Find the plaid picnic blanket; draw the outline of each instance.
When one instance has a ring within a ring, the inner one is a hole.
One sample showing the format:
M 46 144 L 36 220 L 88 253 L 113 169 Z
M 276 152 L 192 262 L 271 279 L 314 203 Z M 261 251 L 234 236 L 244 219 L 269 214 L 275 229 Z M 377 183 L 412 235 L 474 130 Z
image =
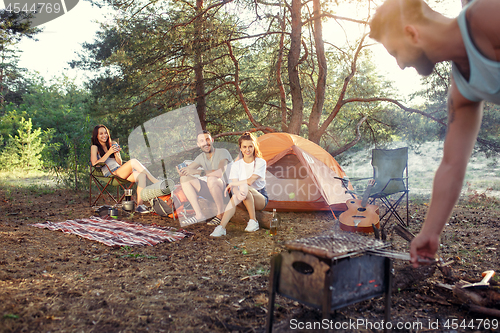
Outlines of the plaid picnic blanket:
M 90 240 L 98 241 L 108 246 L 123 246 L 146 245 L 152 246 L 164 241 L 173 242 L 194 234 L 183 230 L 174 231 L 175 229 L 169 227 L 151 226 L 115 220 L 108 220 L 97 217 L 91 217 L 87 219 L 81 219 L 69 220 L 62 222 L 50 222 L 33 224 L 33 226 L 41 228 L 46 228 L 50 230 L 61 230 L 62 232 L 74 234 Z

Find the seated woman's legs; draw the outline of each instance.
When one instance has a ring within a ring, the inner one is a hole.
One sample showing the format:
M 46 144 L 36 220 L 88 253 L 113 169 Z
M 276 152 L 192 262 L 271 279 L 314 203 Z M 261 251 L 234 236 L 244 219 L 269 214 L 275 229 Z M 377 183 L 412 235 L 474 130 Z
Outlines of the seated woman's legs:
M 225 229 L 230 220 L 234 215 L 236 210 L 236 206 L 241 203 L 245 206 L 249 214 L 250 219 L 256 220 L 256 210 L 261 210 L 265 207 L 266 201 L 264 196 L 252 187 L 246 187 L 246 190 L 243 186 L 242 191 L 243 192 L 235 191 L 229 203 L 226 208 L 220 225 Z M 245 190 L 247 191 L 245 194 Z
M 249 187 L 249 191 L 245 200 L 243 200 L 243 204 L 244 204 L 249 214 L 250 219 L 252 219 L 256 221 L 256 210 L 260 211 L 261 210 L 265 208 L 265 197 L 260 193 L 258 191 L 251 187 Z
M 131 182 L 137 183 L 137 204 L 140 206 L 143 202 L 140 195 L 143 189 L 146 185 L 146 179 L 148 178 L 152 183 L 157 183 L 159 180 L 154 177 L 137 159 L 131 159 L 124 164 L 113 173 L 121 178 L 126 179 Z
M 266 197 L 262 194 L 253 188 L 250 189 L 250 190 L 254 198 L 255 206 L 256 211 L 260 211 L 264 209 L 266 206 Z
M 137 159 L 131 159 L 125 163 L 119 168 L 114 172 L 114 174 L 124 179 L 128 179 L 134 172 L 135 171 L 139 173 L 143 174 L 153 183 L 157 183 L 159 180 L 154 177 Z
M 236 207 L 241 201 L 235 196 L 237 195 L 233 195 L 230 201 L 227 206 L 222 218 L 220 226 L 221 226 L 225 229 L 230 220 L 234 215 L 236 211 Z
M 141 193 L 144 188 L 146 185 L 146 175 L 135 171 L 132 176 L 128 177 L 135 179 L 135 181 L 137 185 L 137 205 L 139 205 L 143 204 L 143 201 L 141 197 Z

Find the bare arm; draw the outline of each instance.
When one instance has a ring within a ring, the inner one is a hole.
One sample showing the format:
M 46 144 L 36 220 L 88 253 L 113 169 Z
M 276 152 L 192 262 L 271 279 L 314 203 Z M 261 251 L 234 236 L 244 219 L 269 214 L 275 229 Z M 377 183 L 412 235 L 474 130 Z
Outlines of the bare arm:
M 118 157 L 119 155 L 119 151 L 112 146 L 102 157 L 98 159 L 98 147 L 92 144 L 91 149 L 91 163 L 93 166 L 98 163 L 104 163 L 108 159 L 110 155 L 116 152 L 117 152 Z M 119 162 L 117 158 L 117 162 L 121 165 L 121 157 L 119 157 L 119 158 Z
M 258 175 L 254 174 L 249 178 L 247 179 L 247 183 L 249 186 L 253 184 L 254 182 L 260 178 L 262 178 Z
M 251 176 L 251 177 L 247 179 L 247 183 L 249 186 L 253 184 L 256 181 L 261 178 L 263 174 L 265 174 L 266 170 L 265 172 L 267 166 L 265 161 L 261 159 L 256 159 L 255 164 L 254 172 Z
M 124 164 L 123 163 L 120 152 L 121 151 L 121 147 L 118 145 L 119 150 L 115 153 L 115 158 L 116 162 L 120 165 Z
M 199 175 L 201 172 L 201 170 L 197 170 L 200 166 L 198 163 L 194 162 L 193 162 L 188 165 L 188 166 L 183 168 L 179 170 L 177 166 L 176 165 L 177 172 L 178 170 L 179 175 L 184 176 L 192 175 L 197 174 Z
M 236 179 L 233 179 L 227 186 L 228 188 L 235 187 L 242 185 L 247 184 L 247 181 L 249 180 L 240 180 L 240 181 Z
M 414 266 L 418 267 L 417 256 L 434 258 L 438 249 L 440 241 L 439 237 L 447 221 L 460 194 L 466 170 L 467 164 L 473 149 L 480 128 L 482 115 L 482 103 L 469 101 L 461 95 L 452 81 L 448 102 L 449 114 L 448 129 L 444 145 L 442 161 L 435 175 L 431 203 L 424 223 L 420 232 L 412 243 L 410 252 Z

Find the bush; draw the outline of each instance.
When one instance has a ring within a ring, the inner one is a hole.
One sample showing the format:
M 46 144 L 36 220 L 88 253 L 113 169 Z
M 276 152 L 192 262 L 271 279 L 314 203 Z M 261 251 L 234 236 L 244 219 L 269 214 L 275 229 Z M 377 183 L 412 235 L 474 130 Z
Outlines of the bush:
M 9 171 L 17 169 L 27 172 L 41 170 L 43 163 L 41 158 L 43 149 L 45 148 L 44 137 L 49 133 L 42 133 L 41 129 L 39 128 L 33 130 L 33 127 L 31 119 L 26 120 L 22 116 L 16 136 L 9 135 L 9 138 L 6 145 L 0 155 L 0 165 L 2 170 Z

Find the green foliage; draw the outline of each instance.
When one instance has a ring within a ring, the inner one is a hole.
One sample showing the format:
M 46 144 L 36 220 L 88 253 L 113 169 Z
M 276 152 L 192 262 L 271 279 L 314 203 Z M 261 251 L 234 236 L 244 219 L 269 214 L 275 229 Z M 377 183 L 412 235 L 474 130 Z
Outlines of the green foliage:
M 21 11 L 17 13 L 13 11 L 8 12 L 3 8 L 0 12 L 0 106 L 10 102 L 18 104 L 22 102 L 22 95 L 27 92 L 27 84 L 24 79 L 25 69 L 18 67 L 19 56 L 17 55 L 18 51 L 14 47 L 20 42 L 22 38 L 33 38 L 36 34 L 40 32 L 40 29 L 31 27 L 28 18 L 31 14 Z
M 59 183 L 63 186 L 77 188 L 87 186 L 86 175 L 88 168 L 91 132 L 97 122 L 89 116 L 88 111 L 87 92 L 76 86 L 73 80 L 63 77 L 47 82 L 41 77 L 34 75 L 30 78 L 31 86 L 31 93 L 23 96 L 23 103 L 18 106 L 11 104 L 7 105 L 2 109 L 5 115 L 0 122 L 0 134 L 5 138 L 12 134 L 19 125 L 22 117 L 31 119 L 34 127 L 38 127 L 47 134 L 46 146 L 42 153 L 44 166 L 54 172 Z
M 19 58 L 17 50 L 4 49 L 0 51 L 0 72 L 1 76 L 0 81 L 0 105 L 11 103 L 18 105 L 22 103 L 23 95 L 29 92 L 29 83 L 25 78 L 26 69 L 18 67 Z
M 497 158 L 500 153 L 500 107 L 491 103 L 486 102 L 484 108 L 482 123 L 479 135 L 480 140 L 477 141 L 476 147 L 477 151 L 484 153 L 488 157 L 495 157 Z
M 277 84 L 277 75 L 281 77 L 287 98 L 287 108 L 292 108 L 287 66 L 286 61 L 290 46 L 290 22 L 286 24 L 284 55 L 280 74 L 276 71 L 278 58 L 281 27 L 274 10 L 268 6 L 255 7 L 251 2 L 231 3 L 238 8 L 233 13 L 219 3 L 208 5 L 202 15 L 198 15 L 194 1 L 149 4 L 147 8 L 141 9 L 141 1 L 136 1 L 130 6 L 119 9 L 120 16 L 113 24 L 103 25 L 94 43 L 85 45 L 79 60 L 73 62 L 71 66 L 94 71 L 101 70 L 88 85 L 92 95 L 91 108 L 95 116 L 102 117 L 105 123 L 118 123 L 123 124 L 114 135 L 123 136 L 140 124 L 162 113 L 186 104 L 195 103 L 200 94 L 194 81 L 198 55 L 202 55 L 204 94 L 207 106 L 206 120 L 207 128 L 214 133 L 238 131 L 254 127 L 244 110 L 234 84 L 237 78 L 245 102 L 257 123 L 281 130 L 280 94 Z M 324 144 L 335 150 L 353 139 L 356 134 L 353 127 L 360 118 L 359 114 L 367 114 L 371 116 L 367 126 L 363 126 L 363 138 L 368 142 L 393 140 L 396 126 L 390 121 L 393 117 L 378 102 L 370 103 L 350 103 L 344 106 L 329 130 L 329 138 L 325 138 Z M 351 47 L 328 47 L 326 51 L 329 71 L 324 111 L 320 121 L 325 121 L 335 107 L 344 81 L 350 71 L 356 44 Z M 345 98 L 389 95 L 390 85 L 375 74 L 375 67 L 370 61 L 368 52 L 362 52 L 356 75 L 349 85 Z M 304 26 L 304 44 L 308 45 L 307 56 L 300 65 L 301 87 L 304 98 L 304 124 L 316 99 L 317 66 L 314 43 L 309 26 Z M 306 124 L 300 134 L 308 138 L 309 133 Z M 229 42 L 236 62 L 230 56 Z M 249 15 L 237 15 L 243 10 Z M 169 15 L 156 15 L 161 12 Z
M 327 131 L 327 135 L 323 137 L 321 143 L 324 148 L 331 153 L 342 147 L 356 138 L 356 126 L 361 119 L 366 116 L 366 120 L 360 127 L 361 138 L 357 144 L 348 151 L 353 152 L 361 150 L 374 145 L 380 146 L 399 139 L 396 135 L 399 123 L 398 118 L 402 116 L 403 112 L 393 105 L 376 101 L 366 102 L 354 102 L 345 104 Z M 394 87 L 381 76 L 377 74 L 377 70 L 369 52 L 363 52 L 357 63 L 357 72 L 351 81 L 346 93 L 346 99 L 360 99 L 375 96 L 384 96 L 397 99 Z M 329 63 L 334 63 L 338 58 L 343 65 L 331 69 L 327 82 L 327 86 L 336 87 L 327 92 L 325 103 L 325 109 L 329 111 L 336 107 L 338 96 L 344 80 L 350 70 L 349 57 L 343 52 L 331 50 L 328 55 Z M 326 119 L 328 112 L 322 116 Z M 341 160 L 342 156 L 335 157 Z
M 87 186 L 87 178 L 91 136 L 93 127 L 98 123 L 88 115 L 87 92 L 76 86 L 73 80 L 64 77 L 47 82 L 37 75 L 33 75 L 28 79 L 31 83 L 30 94 L 23 95 L 23 103 L 19 105 L 11 104 L 6 105 L 1 111 L 4 115 L 0 121 L 0 137 L 7 138 L 15 134 L 21 123 L 23 117 L 32 121 L 34 127 L 39 128 L 44 132 L 45 146 L 41 153 L 44 167 L 54 173 L 58 182 L 65 187 L 80 188 Z M 11 143 L 5 142 L 3 161 L 12 165 L 12 149 L 16 149 Z
M 232 67 L 228 59 L 228 51 L 224 41 L 229 36 L 236 37 L 234 21 L 216 7 L 199 16 L 194 0 L 185 2 L 166 2 L 150 4 L 144 9 L 139 1 L 125 7 L 120 12 L 120 18 L 111 24 L 103 26 L 94 43 L 84 45 L 85 52 L 71 66 L 92 70 L 101 70 L 88 84 L 92 94 L 91 107 L 94 115 L 101 117 L 105 123 L 121 123 L 122 127 L 115 132 L 119 137 L 127 134 L 129 130 L 158 115 L 196 101 L 196 85 L 193 81 L 196 76 L 196 66 L 203 66 L 203 83 L 208 93 L 204 98 L 214 98 L 212 105 L 217 110 L 222 104 L 224 111 L 229 111 L 227 105 L 235 105 L 238 100 L 233 93 L 229 93 L 226 78 L 231 81 Z M 158 15 L 158 13 L 168 13 L 168 15 Z M 221 119 L 215 115 L 212 119 Z M 203 59 L 198 58 L 203 53 Z
M 50 131 L 42 132 L 40 128 L 33 129 L 32 120 L 30 119 L 26 120 L 22 117 L 19 125 L 20 125 L 16 136 L 9 135 L 9 139 L 6 146 L 2 151 L 0 157 L 0 164 L 3 170 L 9 170 L 20 169 L 27 172 L 41 169 L 43 165 L 41 157 L 42 157 L 42 152 L 45 146 L 44 142 L 51 135 Z
M 416 106 L 419 109 L 446 123 L 448 109 L 447 105 L 448 93 L 451 77 L 451 63 L 446 62 L 437 64 L 434 71 L 430 76 L 421 78 L 425 88 L 414 95 L 425 99 L 425 104 Z M 500 128 L 498 125 L 500 122 L 500 107 L 491 103 L 486 102 L 484 105 L 483 118 L 475 149 L 489 157 L 497 156 L 500 152 Z M 404 138 L 410 142 L 420 143 L 424 141 L 443 140 L 446 134 L 446 127 L 430 119 L 420 115 L 414 114 L 410 114 L 405 117 L 409 120 L 407 124 L 403 123 L 398 129 L 404 133 Z

